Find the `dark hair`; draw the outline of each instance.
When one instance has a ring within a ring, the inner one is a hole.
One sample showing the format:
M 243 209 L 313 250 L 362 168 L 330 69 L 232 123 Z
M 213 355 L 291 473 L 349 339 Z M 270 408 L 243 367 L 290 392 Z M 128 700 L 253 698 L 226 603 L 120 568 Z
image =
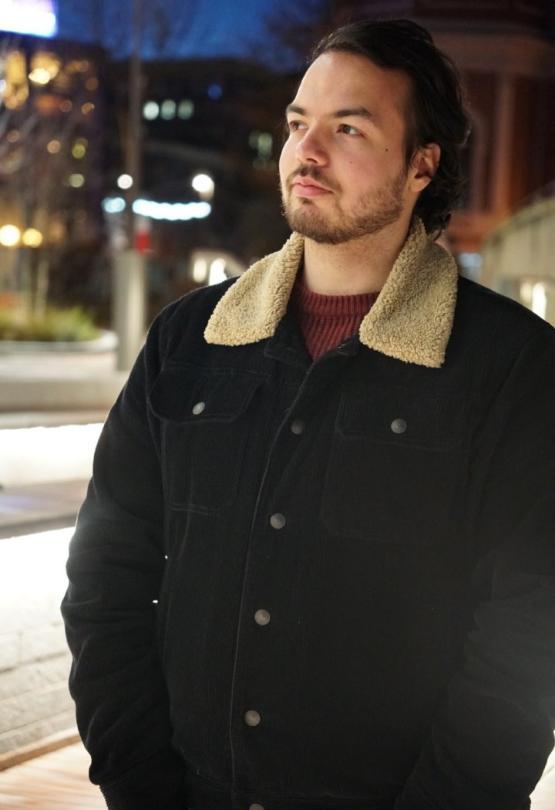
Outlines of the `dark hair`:
M 428 30 L 407 19 L 384 21 L 366 20 L 345 25 L 326 36 L 315 47 L 310 58 L 310 64 L 324 53 L 330 51 L 344 51 L 364 56 L 380 67 L 401 70 L 408 74 L 412 84 L 411 107 L 407 112 L 406 166 L 409 166 L 417 148 L 433 142 L 441 147 L 441 156 L 438 168 L 431 182 L 421 193 L 413 211 L 421 218 L 428 233 L 437 235 L 447 226 L 453 209 L 461 198 L 465 183 L 461 161 L 461 152 L 470 131 L 470 121 L 464 106 L 459 76 L 453 62 L 435 46 Z

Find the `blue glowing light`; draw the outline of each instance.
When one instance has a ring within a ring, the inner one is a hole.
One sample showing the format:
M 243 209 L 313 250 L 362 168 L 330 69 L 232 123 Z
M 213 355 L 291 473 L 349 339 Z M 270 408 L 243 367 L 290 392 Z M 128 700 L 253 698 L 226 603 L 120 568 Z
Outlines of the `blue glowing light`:
M 57 33 L 57 20 L 53 0 L 3 0 L 0 4 L 0 30 L 46 37 L 54 37 Z

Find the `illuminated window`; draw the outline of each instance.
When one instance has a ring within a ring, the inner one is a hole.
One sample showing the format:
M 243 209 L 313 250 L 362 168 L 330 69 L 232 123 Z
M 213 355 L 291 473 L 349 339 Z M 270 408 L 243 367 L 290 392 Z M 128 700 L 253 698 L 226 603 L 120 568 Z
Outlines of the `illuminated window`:
M 9 143 L 17 143 L 21 138 L 21 133 L 20 131 L 16 129 L 12 129 L 7 133 L 6 138 Z
M 68 99 L 64 100 L 60 103 L 60 109 L 61 111 L 66 113 L 71 111 L 73 106 L 72 102 Z
M 59 140 L 55 139 L 49 141 L 46 148 L 50 154 L 58 154 L 61 148 L 61 144 Z

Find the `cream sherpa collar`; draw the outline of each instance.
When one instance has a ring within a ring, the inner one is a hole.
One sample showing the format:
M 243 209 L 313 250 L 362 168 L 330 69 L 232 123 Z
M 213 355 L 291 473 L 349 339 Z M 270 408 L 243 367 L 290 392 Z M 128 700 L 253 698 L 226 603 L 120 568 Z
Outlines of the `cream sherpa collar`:
M 436 368 L 442 365 L 453 322 L 456 298 L 458 272 L 454 259 L 442 248 L 429 239 L 421 221 L 415 218 L 407 239 L 376 301 L 361 323 L 359 331 L 360 342 L 369 348 L 403 361 Z M 272 336 L 286 311 L 289 298 L 303 253 L 304 238 L 294 232 L 281 250 L 257 261 L 224 294 L 214 309 L 204 333 L 208 343 L 230 346 L 237 346 L 259 341 Z

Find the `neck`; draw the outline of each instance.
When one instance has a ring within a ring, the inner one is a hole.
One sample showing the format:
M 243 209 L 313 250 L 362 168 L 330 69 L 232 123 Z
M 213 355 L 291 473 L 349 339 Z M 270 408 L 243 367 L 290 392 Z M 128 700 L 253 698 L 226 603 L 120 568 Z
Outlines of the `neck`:
M 325 295 L 353 295 L 372 292 L 378 292 L 382 289 L 408 234 L 409 224 L 404 217 L 402 221 L 396 222 L 374 233 L 336 245 L 318 243 L 310 239 L 305 238 L 303 280 L 307 288 L 313 292 Z

